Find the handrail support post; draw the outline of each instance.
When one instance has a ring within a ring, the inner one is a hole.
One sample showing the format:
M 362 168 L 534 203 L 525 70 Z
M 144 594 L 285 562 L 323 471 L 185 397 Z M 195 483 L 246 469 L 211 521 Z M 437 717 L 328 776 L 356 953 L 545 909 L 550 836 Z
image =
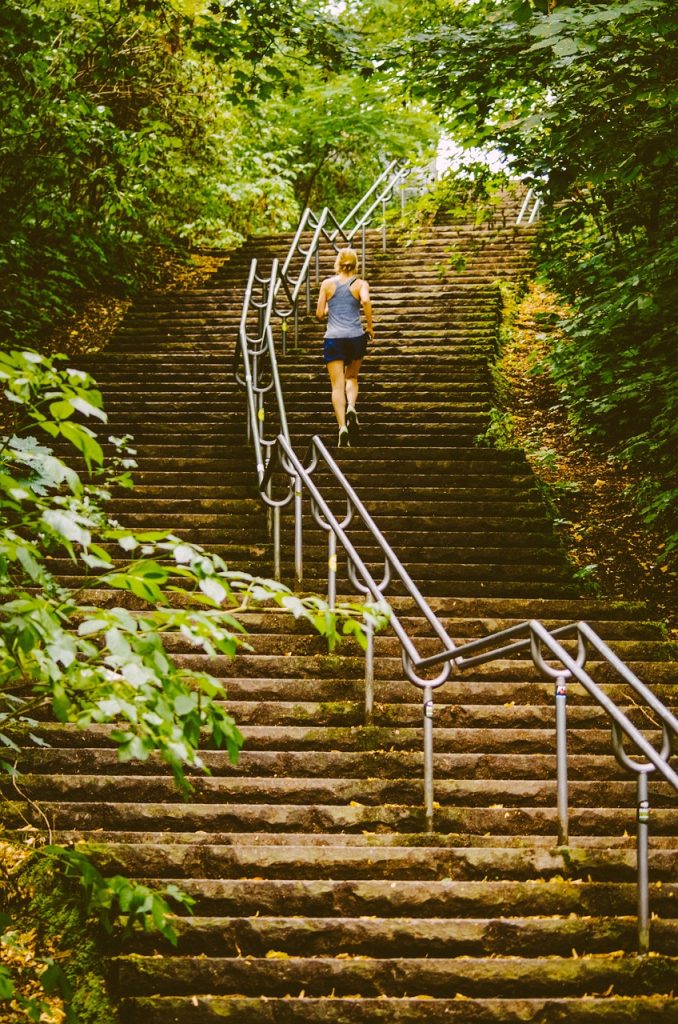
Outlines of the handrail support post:
M 273 506 L 273 579 L 280 583 L 282 578 L 281 561 L 281 512 L 280 505 Z
M 365 652 L 365 723 L 367 726 L 372 725 L 373 719 L 374 689 L 374 630 L 371 622 L 367 622 L 365 626 L 366 647 Z
M 424 795 L 426 826 L 427 833 L 433 833 L 434 800 L 433 779 L 433 717 L 434 713 L 433 690 L 429 685 L 423 688 L 423 743 L 424 765 Z
M 328 604 L 333 612 L 336 605 L 336 586 L 337 564 L 337 540 L 336 535 L 331 529 L 328 534 Z
M 298 586 L 301 586 L 303 579 L 303 515 L 302 492 L 302 483 L 300 477 L 296 476 L 294 482 L 294 546 L 295 568 L 295 579 Z
M 567 684 L 564 676 L 559 676 L 555 682 L 556 751 L 557 791 L 558 829 L 558 843 L 562 846 L 567 846 L 569 841 L 569 806 L 567 744 Z
M 644 955 L 649 952 L 650 944 L 649 880 L 649 825 L 650 807 L 648 793 L 648 778 L 646 772 L 639 772 L 637 779 L 637 851 L 638 897 L 638 948 L 639 954 Z

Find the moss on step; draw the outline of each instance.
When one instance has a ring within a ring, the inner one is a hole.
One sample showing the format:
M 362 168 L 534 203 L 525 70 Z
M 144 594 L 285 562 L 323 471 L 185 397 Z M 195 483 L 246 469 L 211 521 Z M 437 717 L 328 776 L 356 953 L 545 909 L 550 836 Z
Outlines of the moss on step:
M 5 858 L 2 874 L 3 905 L 11 918 L 11 927 L 27 938 L 36 957 L 52 957 L 62 970 L 71 988 L 71 995 L 68 1005 L 71 1015 L 68 1019 L 81 1024 L 119 1024 L 120 1020 L 107 988 L 102 936 L 92 921 L 86 918 L 75 884 L 65 879 L 45 857 L 32 856 L 17 867 L 9 869 L 6 862 L 14 863 L 9 857 Z M 0 1006 L 0 1020 L 11 1020 L 17 1023 L 34 1019 L 27 1015 L 5 1017 Z M 36 996 L 39 987 L 26 979 L 26 995 Z M 13 970 L 18 992 L 23 988 L 22 972 Z M 65 1020 L 56 1008 L 54 1022 Z M 29 972 L 34 979 L 38 973 L 34 970 Z M 41 1016 L 40 1021 L 48 1021 L 47 1016 Z M 12 1012 L 19 1014 L 23 1012 L 13 1008 Z

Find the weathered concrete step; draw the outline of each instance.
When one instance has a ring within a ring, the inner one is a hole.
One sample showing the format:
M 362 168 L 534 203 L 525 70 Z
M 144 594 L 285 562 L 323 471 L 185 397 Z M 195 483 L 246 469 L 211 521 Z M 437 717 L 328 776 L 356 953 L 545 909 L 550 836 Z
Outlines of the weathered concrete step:
M 301 918 L 273 917 L 188 917 L 177 920 L 178 954 L 264 957 L 271 949 L 292 956 L 335 956 L 340 953 L 356 956 L 384 957 L 517 956 L 540 956 L 548 949 L 550 956 L 572 957 L 574 949 L 580 955 L 626 952 L 633 954 L 637 947 L 637 924 L 634 918 L 603 917 L 584 921 L 567 917 L 541 918 L 400 918 L 307 917 Z M 655 920 L 652 929 L 653 951 L 674 956 L 678 953 L 678 920 Z M 151 953 L 158 947 L 157 937 L 141 933 L 134 941 L 134 952 Z
M 215 656 L 206 661 L 198 654 L 200 666 L 210 667 L 222 677 L 291 678 L 339 678 L 340 683 L 352 679 L 364 679 L 364 658 L 350 654 L 316 655 L 297 656 L 293 654 L 281 658 L 276 655 L 259 654 L 255 652 L 230 659 L 226 656 Z M 497 680 L 522 682 L 541 681 L 529 661 L 498 659 L 492 663 L 473 666 L 465 671 L 464 680 Z M 676 671 L 670 663 L 637 660 L 628 666 L 645 682 L 672 684 Z M 384 655 L 375 661 L 375 678 L 391 680 L 402 678 L 399 657 Z M 618 679 L 611 665 L 591 660 L 587 665 L 588 672 L 598 683 L 616 683 Z M 444 688 L 437 699 L 445 703 Z
M 441 531 L 432 536 L 427 536 L 418 546 L 410 531 L 393 527 L 389 534 L 391 547 L 396 551 L 401 562 L 408 566 L 418 563 L 440 562 L 444 556 L 453 564 L 492 562 L 506 566 L 513 564 L 533 564 L 564 557 L 557 538 L 550 534 L 537 535 L 513 531 L 497 531 L 484 533 L 459 533 L 451 534 Z M 378 549 L 367 530 L 355 530 L 350 531 L 351 540 L 366 563 L 373 562 L 378 555 Z M 315 535 L 308 535 L 304 543 L 304 559 L 314 562 L 327 558 L 327 544 L 317 543 Z M 285 539 L 293 532 L 287 528 L 282 535 Z M 383 553 L 378 560 L 383 563 Z M 497 546 L 500 539 L 503 547 Z
M 206 498 L 200 500 L 199 505 L 201 513 L 205 514 L 209 512 L 220 513 L 224 515 L 233 511 L 250 514 L 260 512 L 261 504 L 257 498 L 245 496 L 241 497 L 230 497 Z M 192 509 L 196 507 L 196 499 L 191 497 L 176 497 L 168 496 L 161 498 L 145 498 L 141 504 L 144 518 L 153 513 L 160 514 Z M 126 511 L 132 513 L 139 504 L 131 492 L 126 492 L 126 497 L 117 496 L 111 499 L 110 508 L 121 513 Z M 169 520 L 165 519 L 166 525 Z
M 185 489 L 198 489 L 207 496 L 221 495 L 225 491 L 227 496 L 235 491 L 258 499 L 259 495 L 255 485 L 252 459 L 243 459 L 240 466 L 220 467 L 215 462 L 208 468 L 194 468 L 189 463 L 172 473 L 163 468 L 159 459 L 156 466 L 134 472 L 135 487 L 132 493 L 136 496 L 156 492 L 180 496 Z M 413 488 L 421 492 L 422 496 L 432 495 L 442 502 L 450 498 L 439 493 L 443 487 L 462 486 L 473 487 L 470 478 L 461 473 L 447 484 L 444 480 L 444 474 L 436 471 L 429 475 L 422 471 L 415 470 L 410 478 L 413 486 L 404 489 L 410 496 Z M 479 480 L 479 489 L 487 492 L 500 491 L 499 484 L 504 484 L 501 490 L 504 495 L 509 488 L 515 493 L 531 493 L 531 484 L 526 485 L 509 473 L 499 471 L 496 475 L 484 474 Z M 367 477 L 349 472 L 352 486 L 366 504 L 380 494 L 388 493 L 388 488 L 378 488 L 380 479 L 387 480 L 387 472 L 382 472 L 383 464 L 375 466 L 375 479 L 370 482 Z M 324 481 L 322 487 L 324 498 L 332 506 L 338 499 L 339 491 L 335 488 L 325 490 Z M 478 533 L 466 543 L 456 542 L 459 548 L 470 549 L 480 546 L 477 541 L 484 534 Z M 423 540 L 423 548 L 436 547 L 441 543 L 435 535 Z M 357 523 L 351 530 L 351 536 L 355 534 L 368 536 L 368 531 Z M 230 484 L 237 473 L 240 478 L 235 487 Z M 393 489 L 394 501 L 403 491 Z M 314 521 L 307 513 L 304 518 L 309 524 Z M 466 532 L 457 531 L 457 537 L 465 536 Z M 523 531 L 514 538 L 519 543 Z M 410 547 L 415 547 L 414 540 L 410 537 Z M 511 551 L 504 551 L 503 555 L 511 555 Z M 279 482 L 284 487 L 282 475 Z M 266 512 L 262 503 L 262 515 Z M 148 460 L 143 461 L 148 467 Z
M 419 483 L 407 482 L 402 487 L 363 483 L 355 488 L 364 502 L 370 507 L 380 507 L 386 503 L 393 509 L 402 509 L 405 502 L 413 500 L 427 508 L 437 506 L 447 508 L 450 502 L 450 495 L 440 490 L 434 482 Z M 514 501 L 522 504 L 537 496 L 537 489 L 533 481 L 522 481 L 510 478 L 504 481 L 500 478 L 494 486 L 485 484 L 481 481 L 468 491 L 468 506 L 476 502 L 498 502 L 504 500 L 509 492 Z M 202 503 L 211 508 L 215 499 L 231 501 L 241 497 L 258 497 L 255 487 L 246 481 L 236 482 L 232 480 L 224 480 L 217 486 L 195 481 L 193 488 L 199 488 Z M 137 483 L 133 491 L 118 491 L 113 499 L 117 503 L 134 503 L 141 498 L 147 505 L 147 500 L 160 492 L 168 503 L 182 499 L 188 486 L 180 487 L 176 483 L 161 490 L 143 483 Z M 330 506 L 341 493 L 337 487 L 323 493 Z M 449 484 L 450 489 L 456 485 L 452 479 Z M 454 504 L 460 504 L 456 495 Z
M 152 872 L 159 877 L 238 879 L 249 877 L 275 879 L 325 879 L 466 880 L 514 880 L 585 877 L 594 881 L 632 881 L 636 876 L 636 856 L 634 850 L 577 849 L 572 847 L 559 850 L 486 847 L 453 848 L 433 846 L 427 847 L 335 846 L 229 845 L 132 844 L 110 843 L 103 850 L 95 842 L 92 848 L 83 847 L 100 870 L 140 877 Z M 675 849 L 651 851 L 650 866 L 653 881 L 672 881 L 676 853 Z
M 414 1024 L 421 1021 L 430 1024 L 534 1024 L 636 1024 L 640 1021 L 656 1024 L 678 1024 L 678 1007 L 675 998 L 659 996 L 638 997 L 588 996 L 585 1000 L 561 998 L 476 999 L 459 994 L 449 998 L 434 998 L 426 995 L 398 998 L 381 995 L 374 999 L 359 996 L 310 998 L 302 990 L 296 999 L 291 993 L 280 999 L 267 997 L 264 1001 L 256 997 L 196 995 L 181 997 L 143 997 L 125 1000 L 124 1009 L 129 1024 L 193 1024 L 197 1019 L 203 1024 L 221 1024 L 225 1021 L 236 1021 L 251 1024 L 354 1024 Z
M 506 565 L 501 562 L 481 562 L 466 564 L 462 561 L 443 566 L 434 558 L 428 563 L 409 563 L 407 568 L 410 575 L 424 593 L 484 592 L 489 593 L 537 593 L 545 587 L 550 587 L 561 593 L 576 594 L 580 588 L 572 582 L 572 572 L 562 561 L 551 558 Z M 322 589 L 327 576 L 326 557 L 314 564 L 311 560 L 306 560 L 304 568 L 305 585 L 315 590 Z M 383 558 L 376 562 L 367 557 L 364 563 L 378 581 L 383 575 Z M 396 581 L 390 587 L 391 593 L 402 594 L 406 592 L 404 586 Z M 288 569 L 288 579 L 291 574 L 292 559 L 283 563 Z M 473 586 L 463 590 L 467 582 Z
M 284 627 L 290 623 L 281 617 L 259 623 L 252 641 L 255 654 L 294 656 L 327 654 L 327 642 L 313 632 L 289 630 Z M 528 652 L 524 650 L 523 654 L 500 658 L 483 666 L 477 666 L 458 671 L 458 675 L 446 684 L 439 693 L 453 692 L 455 701 L 459 700 L 458 685 L 464 685 L 465 681 L 492 678 L 498 681 L 506 670 L 515 681 L 517 671 L 523 670 L 527 680 L 541 681 Z M 607 637 L 612 651 L 627 663 L 664 663 L 674 661 L 678 658 L 675 642 L 662 639 L 632 639 Z M 399 639 L 387 629 L 374 637 L 374 653 L 379 658 L 400 659 L 401 646 Z M 441 651 L 443 646 L 440 640 L 412 629 L 409 634 L 417 637 L 417 648 L 421 656 L 431 656 Z M 479 635 L 477 630 L 463 632 L 461 623 L 447 622 L 456 644 L 461 645 Z M 348 656 L 361 657 L 361 649 L 353 639 L 346 639 L 334 653 L 335 658 L 341 659 Z M 167 648 L 172 651 L 191 650 L 181 634 L 170 634 L 167 639 Z M 590 653 L 586 666 L 597 674 L 604 663 Z M 566 649 L 576 653 L 576 642 L 566 637 L 560 640 Z M 223 658 L 214 662 L 216 666 L 228 664 Z M 475 704 L 483 703 L 488 697 L 471 702 Z M 614 682 L 617 677 L 611 676 L 608 681 Z M 400 618 L 401 625 L 410 623 Z M 392 678 L 398 679 L 397 668 Z M 409 692 L 413 695 L 416 691 L 410 687 Z M 241 620 L 247 629 L 247 620 Z M 202 657 L 193 651 L 195 658 Z
M 377 433 L 393 433 L 395 445 L 400 443 L 397 439 L 407 430 L 418 430 L 438 436 L 459 426 L 470 428 L 482 425 L 487 417 L 488 401 L 451 409 L 445 404 L 432 411 L 427 409 L 402 411 L 394 405 L 378 403 L 373 416 L 369 418 L 370 439 Z M 183 409 L 175 411 L 168 405 L 153 413 L 152 419 L 142 409 L 130 407 L 109 410 L 109 426 L 126 430 L 143 438 L 146 431 L 157 432 L 159 425 L 170 424 L 176 429 L 198 425 L 203 433 L 223 431 L 237 433 L 236 428 L 240 431 L 241 438 L 244 431 L 243 414 L 240 408 L 231 408 L 230 412 L 207 411 L 196 407 L 194 411 Z M 304 423 L 297 413 L 300 429 L 317 432 L 317 422 Z M 329 417 L 330 411 L 327 402 L 317 409 Z M 394 411 L 400 414 L 396 424 L 392 423 Z
M 455 633 L 450 617 L 476 615 L 481 623 L 481 632 L 487 633 L 498 628 L 495 623 L 512 619 L 515 624 L 534 618 L 563 624 L 585 619 L 595 627 L 598 622 L 616 622 L 622 631 L 626 621 L 635 621 L 655 629 L 656 623 L 648 622 L 648 610 L 641 602 L 591 600 L 583 597 L 565 598 L 561 595 L 526 599 L 514 596 L 495 596 L 443 595 L 430 597 L 429 604 L 430 608 L 449 625 L 451 634 Z M 143 610 L 145 604 L 131 594 L 87 587 L 82 594 L 82 600 L 108 607 L 118 604 Z M 407 618 L 417 615 L 418 610 L 409 597 L 389 595 L 389 605 Z M 180 593 L 169 595 L 171 605 L 178 607 L 190 606 L 190 596 Z M 364 596 L 341 589 L 338 600 L 359 602 Z M 213 525 L 201 532 L 203 536 L 215 536 Z M 167 524 L 159 523 L 161 530 Z M 644 670 L 641 666 L 638 671 L 641 675 Z M 232 533 L 237 532 L 234 524 Z M 668 678 L 669 683 L 676 681 Z M 183 517 L 185 521 L 192 517 Z
M 421 804 L 424 798 L 423 781 L 401 778 L 384 780 L 327 777 L 237 778 L 199 776 L 192 779 L 193 800 L 208 803 L 266 803 L 342 805 L 353 801 L 370 806 L 381 804 Z M 181 802 L 182 797 L 172 777 L 166 774 L 138 776 L 134 775 L 49 775 L 22 775 L 21 790 L 29 799 L 74 802 L 95 800 L 129 802 Z M 435 790 L 440 806 L 467 806 L 500 808 L 527 805 L 534 807 L 554 807 L 556 797 L 553 780 L 515 779 L 498 781 L 437 779 Z M 569 798 L 571 807 L 625 807 L 635 802 L 636 780 L 624 782 L 570 781 Z M 675 793 L 667 783 L 655 782 L 652 789 L 652 807 L 675 807 Z M 17 794 L 11 783 L 2 781 L 0 789 L 8 799 Z
M 268 777 L 307 778 L 322 777 L 359 779 L 379 777 L 383 779 L 412 778 L 423 779 L 423 753 L 415 751 L 316 751 L 310 760 L 306 752 L 286 751 L 253 751 L 245 748 L 234 766 L 226 752 L 205 750 L 200 754 L 212 776 L 236 776 L 242 779 Z M 434 754 L 434 779 L 522 779 L 526 778 L 555 779 L 555 758 L 553 754 Z M 80 747 L 25 748 L 17 757 L 18 771 L 27 773 L 62 774 L 69 770 L 79 774 L 124 775 L 129 771 L 128 765 L 120 761 L 114 748 Z M 568 762 L 570 780 L 595 781 L 603 778 L 609 781 L 626 781 L 627 777 L 611 753 L 607 756 L 569 755 Z M 158 758 L 153 757 L 135 764 L 136 779 L 167 772 L 166 765 Z
M 194 912 L 200 914 L 237 916 L 278 915 L 282 906 L 286 915 L 383 917 L 439 917 L 447 919 L 460 917 L 565 916 L 576 914 L 586 917 L 635 915 L 637 910 L 637 888 L 635 882 L 599 882 L 554 878 L 544 881 L 466 881 L 452 880 L 400 881 L 395 885 L 389 880 L 276 880 L 254 879 L 223 880 L 201 879 L 174 879 L 175 883 L 196 900 Z M 650 881 L 650 905 L 653 913 L 672 919 L 678 918 L 678 883 Z M 150 878 L 146 882 L 163 885 L 171 880 Z
M 44 802 L 41 809 L 58 830 L 96 829 L 148 831 L 150 827 L 163 830 L 194 830 L 297 832 L 403 831 L 409 833 L 427 830 L 423 808 L 405 805 L 369 806 L 314 805 L 310 807 L 293 804 L 200 804 L 72 802 L 63 801 L 58 803 Z M 555 808 L 523 807 L 517 808 L 467 808 L 437 807 L 434 813 L 434 827 L 437 831 L 470 835 L 487 833 L 530 834 L 555 836 L 557 832 L 557 814 Z M 573 808 L 570 816 L 571 834 L 598 835 L 632 832 L 636 823 L 635 807 L 623 808 Z M 0 809 L 0 818 L 7 828 L 18 828 L 29 822 L 40 829 L 45 821 L 33 806 L 17 801 L 6 801 Z M 675 811 L 659 808 L 652 812 L 653 833 L 666 836 L 675 834 Z
M 247 726 L 243 729 L 247 749 L 253 751 L 315 751 L 323 750 L 344 751 L 419 751 L 421 747 L 421 729 L 406 728 L 348 727 L 323 728 L 292 726 Z M 437 728 L 435 732 L 435 748 L 438 753 L 495 754 L 543 754 L 554 751 L 554 729 L 498 729 L 453 729 Z M 110 726 L 92 726 L 85 732 L 67 725 L 45 722 L 40 731 L 51 745 L 61 747 L 78 747 L 111 746 Z M 611 748 L 608 729 L 573 729 L 568 732 L 568 749 L 573 754 L 608 756 Z M 17 726 L 9 732 L 20 740 L 27 730 Z
M 100 849 L 102 843 L 144 845 L 212 846 L 217 845 L 240 847 L 278 846 L 287 847 L 358 847 L 373 848 L 434 846 L 438 848 L 513 848 L 553 850 L 557 845 L 554 837 L 546 835 L 512 834 L 470 836 L 462 833 L 391 833 L 387 832 L 341 833 L 245 833 L 177 831 L 127 831 L 98 829 L 94 831 L 80 830 L 64 830 L 54 834 L 61 841 L 71 844 L 85 843 Z M 614 836 L 577 836 L 574 848 L 584 850 L 636 850 L 636 837 L 628 833 Z M 652 836 L 652 848 L 658 850 L 676 850 L 677 836 Z
M 417 991 L 444 998 L 454 991 L 469 996 L 515 998 L 550 996 L 555 990 L 562 997 L 614 989 L 618 995 L 646 994 L 672 994 L 677 975 L 677 960 L 659 955 L 650 959 L 633 956 L 617 959 L 599 958 L 451 958 L 345 959 L 326 957 L 310 960 L 303 958 L 219 958 L 181 957 L 147 958 L 132 955 L 117 958 L 117 986 L 127 994 L 178 994 L 209 993 L 281 996 L 303 989 L 308 996 L 348 995 L 359 991 L 362 996 L 399 995 Z
M 642 610 L 640 606 L 627 606 L 627 618 L 601 618 L 602 607 L 589 604 L 583 598 L 568 605 L 553 601 L 553 608 L 549 610 L 549 602 L 540 604 L 541 622 L 550 630 L 585 617 L 605 641 L 630 641 L 638 640 L 666 642 L 666 631 L 660 622 L 628 617 Z M 449 614 L 453 607 L 452 602 L 437 601 L 438 618 L 457 643 L 462 638 L 474 639 L 516 625 L 525 620 L 520 614 L 511 614 L 511 610 L 526 613 L 530 608 L 509 600 L 506 617 L 501 612 L 501 604 L 484 606 L 461 600 L 458 614 Z M 290 614 L 272 606 L 238 613 L 238 618 L 250 633 L 272 635 L 280 633 L 313 635 L 312 628 L 304 621 L 291 619 Z M 400 621 L 412 637 L 430 637 L 430 626 L 416 610 L 410 614 L 402 601 L 397 608 Z M 391 605 L 396 608 L 397 599 Z M 491 614 L 483 616 L 483 610 Z

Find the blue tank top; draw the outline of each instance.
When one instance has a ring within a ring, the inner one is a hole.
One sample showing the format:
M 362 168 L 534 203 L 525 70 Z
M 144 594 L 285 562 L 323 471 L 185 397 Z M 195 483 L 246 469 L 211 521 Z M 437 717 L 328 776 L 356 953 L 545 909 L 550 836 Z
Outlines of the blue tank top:
M 362 337 L 364 333 L 360 318 L 361 302 L 352 295 L 350 290 L 351 286 L 358 278 L 354 277 L 345 282 L 337 280 L 334 294 L 328 302 L 328 323 L 324 338 L 329 339 L 338 339 Z

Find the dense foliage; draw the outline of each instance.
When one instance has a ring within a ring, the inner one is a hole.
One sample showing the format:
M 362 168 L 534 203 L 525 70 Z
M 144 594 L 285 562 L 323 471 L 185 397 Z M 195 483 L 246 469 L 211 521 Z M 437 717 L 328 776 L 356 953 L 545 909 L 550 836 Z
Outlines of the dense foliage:
M 542 253 L 543 266 L 574 308 L 563 340 L 551 352 L 550 363 L 580 430 L 605 443 L 620 457 L 650 470 L 641 500 L 649 521 L 659 518 L 669 530 L 669 510 L 678 494 L 673 476 L 678 403 L 673 332 L 677 181 L 675 102 L 678 91 L 675 56 L 677 25 L 671 0 L 630 0 L 626 2 L 547 2 L 543 0 L 480 0 L 473 4 L 433 0 L 419 5 L 410 20 L 410 45 L 404 49 L 408 67 L 416 67 L 410 89 L 434 101 L 454 137 L 466 144 L 499 148 L 510 171 L 534 184 L 545 199 L 549 218 Z
M 432 133 L 431 117 L 405 110 L 402 87 L 391 79 L 382 80 L 360 55 L 355 30 L 309 3 L 168 0 L 7 0 L 0 10 L 0 206 L 0 339 L 30 341 L 70 309 L 80 293 L 92 288 L 126 291 L 148 282 L 160 246 L 228 245 L 257 230 L 277 230 L 294 224 L 301 204 L 331 182 L 335 198 L 348 178 L 355 196 L 384 158 L 409 152 Z

